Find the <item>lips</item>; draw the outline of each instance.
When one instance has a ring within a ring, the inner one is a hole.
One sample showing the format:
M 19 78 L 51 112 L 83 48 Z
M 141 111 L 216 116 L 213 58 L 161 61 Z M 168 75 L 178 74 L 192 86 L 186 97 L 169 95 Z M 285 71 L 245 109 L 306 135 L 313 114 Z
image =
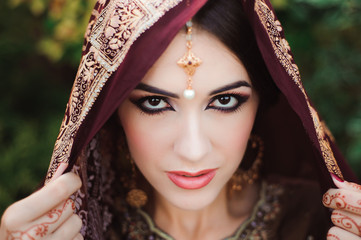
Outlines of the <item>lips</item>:
M 216 169 L 207 169 L 198 172 L 190 173 L 192 172 L 178 171 L 173 171 L 167 172 L 167 175 L 171 181 L 179 187 L 185 189 L 199 189 L 205 187 L 212 180 L 216 173 Z

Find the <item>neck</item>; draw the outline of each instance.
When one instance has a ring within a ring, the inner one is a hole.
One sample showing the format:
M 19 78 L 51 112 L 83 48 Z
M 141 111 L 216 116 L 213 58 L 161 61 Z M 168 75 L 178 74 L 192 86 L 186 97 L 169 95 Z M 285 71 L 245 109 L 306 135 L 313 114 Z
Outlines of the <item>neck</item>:
M 225 186 L 215 200 L 207 206 L 198 210 L 187 210 L 178 208 L 170 203 L 156 192 L 155 198 L 154 219 L 156 225 L 168 233 L 177 240 L 186 239 L 220 239 L 232 235 L 242 222 L 248 218 L 258 197 L 258 189 L 257 185 L 250 185 L 242 191 L 241 195 L 237 195 L 237 204 L 234 204 L 234 196 L 231 201 L 227 196 L 227 190 Z

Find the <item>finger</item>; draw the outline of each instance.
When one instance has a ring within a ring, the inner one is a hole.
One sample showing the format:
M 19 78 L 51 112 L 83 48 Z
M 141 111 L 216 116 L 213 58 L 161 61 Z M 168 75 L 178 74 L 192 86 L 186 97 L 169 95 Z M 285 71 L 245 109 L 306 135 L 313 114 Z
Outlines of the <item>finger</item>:
M 329 231 L 327 235 L 327 240 L 360 240 L 360 238 L 354 234 L 347 231 L 341 228 L 337 227 L 332 227 Z
M 329 189 L 323 196 L 323 204 L 327 207 L 334 209 L 337 209 L 347 211 L 356 214 L 361 214 L 361 193 L 356 192 L 345 189 Z
M 45 213 L 56 207 L 56 206 L 70 197 L 70 195 L 80 188 L 81 184 L 81 181 L 79 177 L 73 173 L 66 173 L 44 187 L 40 190 L 34 193 L 28 197 L 16 203 L 9 208 L 10 213 L 8 215 L 11 219 L 8 221 L 16 223 L 23 223 L 30 222 L 40 217 Z
M 52 234 L 51 239 L 57 240 L 56 239 L 62 240 L 65 239 L 73 239 L 77 237 L 79 237 L 79 232 L 81 228 L 82 224 L 82 221 L 78 215 L 74 214 L 69 218 Z
M 68 165 L 67 163 L 60 163 L 57 169 L 50 180 L 49 181 L 49 182 L 45 184 L 47 184 L 53 181 L 54 181 L 63 174 L 66 169 L 67 169 Z
M 355 191 L 361 193 L 361 185 L 359 185 L 355 183 L 345 181 L 341 179 L 335 175 L 331 173 L 332 179 L 334 183 L 338 188 L 342 189 L 346 189 L 351 191 Z
M 331 218 L 332 222 L 337 226 L 355 234 L 359 236 L 361 236 L 361 217 L 360 215 L 356 215 L 352 213 L 347 212 L 338 210 L 334 210 L 331 216 Z
M 74 200 L 68 199 L 60 204 L 55 208 L 51 210 L 47 213 L 32 223 L 33 226 L 44 226 L 45 229 L 46 227 L 47 233 L 51 233 L 55 231 L 61 225 L 69 219 L 74 213 L 75 209 L 75 205 L 73 201 Z
M 75 205 L 72 200 L 68 199 L 68 200 L 63 202 L 55 208 L 50 211 L 35 221 L 27 224 L 16 230 L 12 229 L 8 229 L 8 238 L 15 239 L 36 239 L 40 237 L 44 237 L 48 235 L 54 231 L 64 222 L 72 215 L 75 209 Z

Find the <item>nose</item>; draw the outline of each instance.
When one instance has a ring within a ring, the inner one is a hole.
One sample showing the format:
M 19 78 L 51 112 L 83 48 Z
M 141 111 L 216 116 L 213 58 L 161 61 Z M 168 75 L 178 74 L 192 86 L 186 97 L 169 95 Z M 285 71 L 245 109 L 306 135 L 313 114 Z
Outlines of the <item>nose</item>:
M 202 160 L 211 150 L 211 143 L 204 130 L 206 126 L 202 126 L 200 116 L 193 114 L 186 117 L 182 122 L 178 131 L 178 136 L 174 143 L 174 149 L 175 153 L 183 159 L 194 162 Z

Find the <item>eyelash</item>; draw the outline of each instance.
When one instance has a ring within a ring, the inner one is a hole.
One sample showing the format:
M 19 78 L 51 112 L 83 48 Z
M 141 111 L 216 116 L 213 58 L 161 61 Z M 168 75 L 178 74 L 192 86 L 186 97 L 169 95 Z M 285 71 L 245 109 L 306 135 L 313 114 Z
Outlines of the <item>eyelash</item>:
M 138 99 L 134 100 L 131 99 L 130 101 L 138 107 L 141 112 L 149 115 L 153 115 L 160 114 L 166 111 L 175 111 L 173 107 L 168 102 L 166 97 L 165 97 L 154 95 L 150 96 L 148 96 L 142 97 Z M 168 107 L 157 109 L 152 109 L 148 108 L 143 105 L 146 101 L 153 100 L 151 99 L 155 99 L 160 101 L 164 101 L 164 103 L 168 105 Z
M 212 97 L 205 110 L 210 109 L 226 113 L 236 112 L 241 106 L 244 103 L 248 100 L 249 96 L 243 94 L 237 93 L 225 93 Z M 156 95 L 151 95 L 153 96 L 147 96 L 132 100 L 133 99 L 129 100 L 138 107 L 141 112 L 150 115 L 154 115 L 163 113 L 166 111 L 175 111 L 175 110 L 168 101 L 166 96 L 164 97 Z M 234 98 L 237 102 L 234 106 L 230 107 L 219 107 L 211 106 L 211 104 L 218 100 L 218 101 L 223 97 L 229 97 Z M 163 101 L 167 106 L 167 107 L 160 108 L 156 109 L 152 109 L 145 106 L 143 105 L 148 101 L 153 99 L 158 101 L 159 102 Z
M 243 103 L 244 103 L 248 100 L 249 96 L 247 95 L 242 94 L 238 93 L 224 93 L 226 94 L 221 94 L 213 97 L 210 102 L 207 106 L 205 110 L 210 109 L 211 109 L 222 112 L 228 113 L 235 112 L 238 110 L 239 110 Z M 234 97 L 237 102 L 234 106 L 230 107 L 219 107 L 209 106 L 217 100 L 219 101 L 222 97 Z

